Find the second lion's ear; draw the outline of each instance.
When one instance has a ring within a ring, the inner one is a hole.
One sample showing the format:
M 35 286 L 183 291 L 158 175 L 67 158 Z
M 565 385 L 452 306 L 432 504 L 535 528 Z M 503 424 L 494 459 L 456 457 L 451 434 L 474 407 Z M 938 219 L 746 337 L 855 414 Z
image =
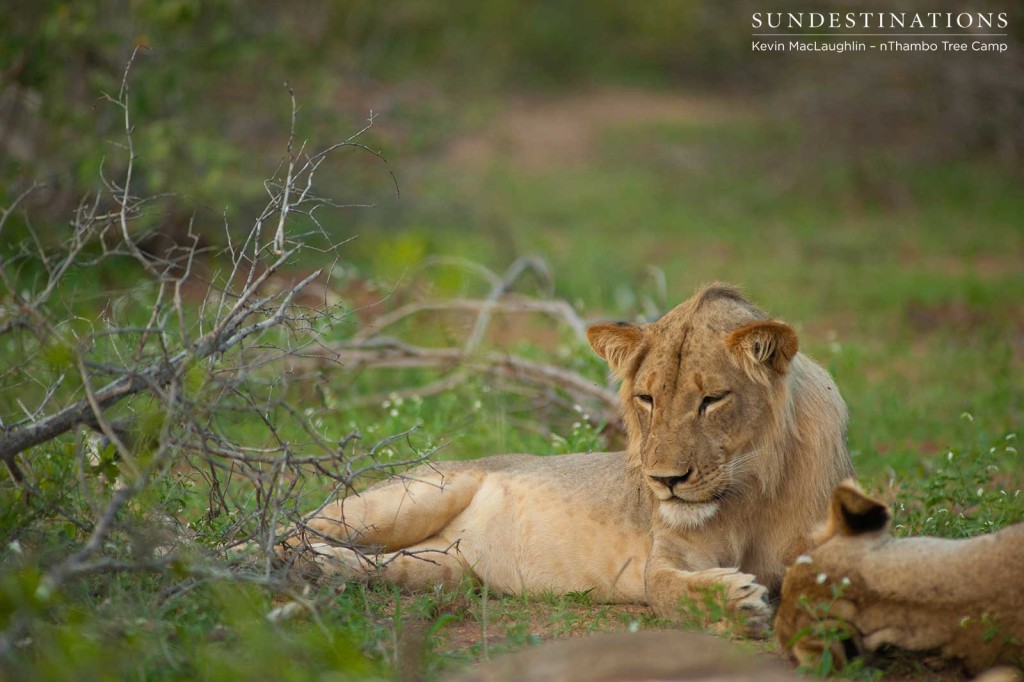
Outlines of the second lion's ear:
M 830 510 L 830 522 L 841 535 L 851 536 L 880 531 L 886 529 L 890 520 L 890 514 L 888 508 L 884 503 L 865 494 L 853 481 L 848 479 L 840 484 L 834 492 Z
M 852 478 L 842 481 L 836 488 L 831 499 L 828 519 L 812 534 L 812 547 L 817 547 L 834 537 L 841 536 L 851 537 L 866 534 L 883 532 L 887 529 L 891 518 L 888 507 L 882 502 L 865 494 Z
M 628 370 L 633 361 L 642 350 L 644 345 L 644 337 L 643 326 L 623 323 L 616 324 L 596 324 L 588 328 L 586 332 L 587 338 L 594 351 L 601 357 L 606 360 L 615 374 L 621 378 Z

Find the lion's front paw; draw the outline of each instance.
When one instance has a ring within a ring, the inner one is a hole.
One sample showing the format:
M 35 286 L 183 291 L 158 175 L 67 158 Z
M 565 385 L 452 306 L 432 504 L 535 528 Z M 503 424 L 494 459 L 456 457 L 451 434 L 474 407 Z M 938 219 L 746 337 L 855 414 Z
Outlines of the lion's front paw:
M 743 635 L 754 637 L 763 637 L 767 635 L 773 615 L 773 610 L 769 602 L 767 588 L 757 582 L 754 575 L 741 572 L 736 568 L 717 568 L 703 571 L 696 574 L 702 582 L 712 586 L 717 584 L 724 587 L 725 605 L 728 610 L 737 616 L 738 622 L 719 622 L 714 628 L 724 631 L 734 629 L 738 625 Z

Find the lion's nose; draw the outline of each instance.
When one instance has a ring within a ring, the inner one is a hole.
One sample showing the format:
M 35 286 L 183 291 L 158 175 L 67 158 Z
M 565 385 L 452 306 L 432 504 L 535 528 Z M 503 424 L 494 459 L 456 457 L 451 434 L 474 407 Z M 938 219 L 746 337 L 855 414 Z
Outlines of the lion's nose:
M 651 478 L 663 484 L 671 490 L 676 484 L 688 482 L 694 472 L 692 467 L 686 470 L 683 474 L 671 476 L 651 476 Z

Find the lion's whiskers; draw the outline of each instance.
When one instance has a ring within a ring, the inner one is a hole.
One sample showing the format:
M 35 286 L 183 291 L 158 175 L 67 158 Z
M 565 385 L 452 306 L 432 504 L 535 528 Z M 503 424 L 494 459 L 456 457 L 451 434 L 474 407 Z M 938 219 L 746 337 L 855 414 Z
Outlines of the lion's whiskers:
M 756 477 L 752 477 L 745 474 L 756 469 L 752 464 L 761 454 L 765 448 L 759 447 L 740 454 L 725 464 L 730 481 L 728 487 L 722 491 L 722 500 L 753 488 L 757 482 Z
M 729 473 L 735 475 L 736 473 L 741 471 L 744 466 L 759 456 L 763 452 L 763 448 L 757 448 L 741 454 L 728 462 L 727 465 Z

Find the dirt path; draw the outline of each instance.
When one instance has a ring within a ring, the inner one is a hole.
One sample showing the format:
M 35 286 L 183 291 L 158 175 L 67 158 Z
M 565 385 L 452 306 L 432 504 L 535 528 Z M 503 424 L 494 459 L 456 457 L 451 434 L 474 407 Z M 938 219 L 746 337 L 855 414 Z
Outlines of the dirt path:
M 663 123 L 700 123 L 737 115 L 739 109 L 725 98 L 673 93 L 640 89 L 605 88 L 556 98 L 538 99 L 517 98 L 510 101 L 485 130 L 456 139 L 449 147 L 447 161 L 461 167 L 482 167 L 498 157 L 530 170 L 546 170 L 584 165 L 597 152 L 602 134 L 617 127 Z

